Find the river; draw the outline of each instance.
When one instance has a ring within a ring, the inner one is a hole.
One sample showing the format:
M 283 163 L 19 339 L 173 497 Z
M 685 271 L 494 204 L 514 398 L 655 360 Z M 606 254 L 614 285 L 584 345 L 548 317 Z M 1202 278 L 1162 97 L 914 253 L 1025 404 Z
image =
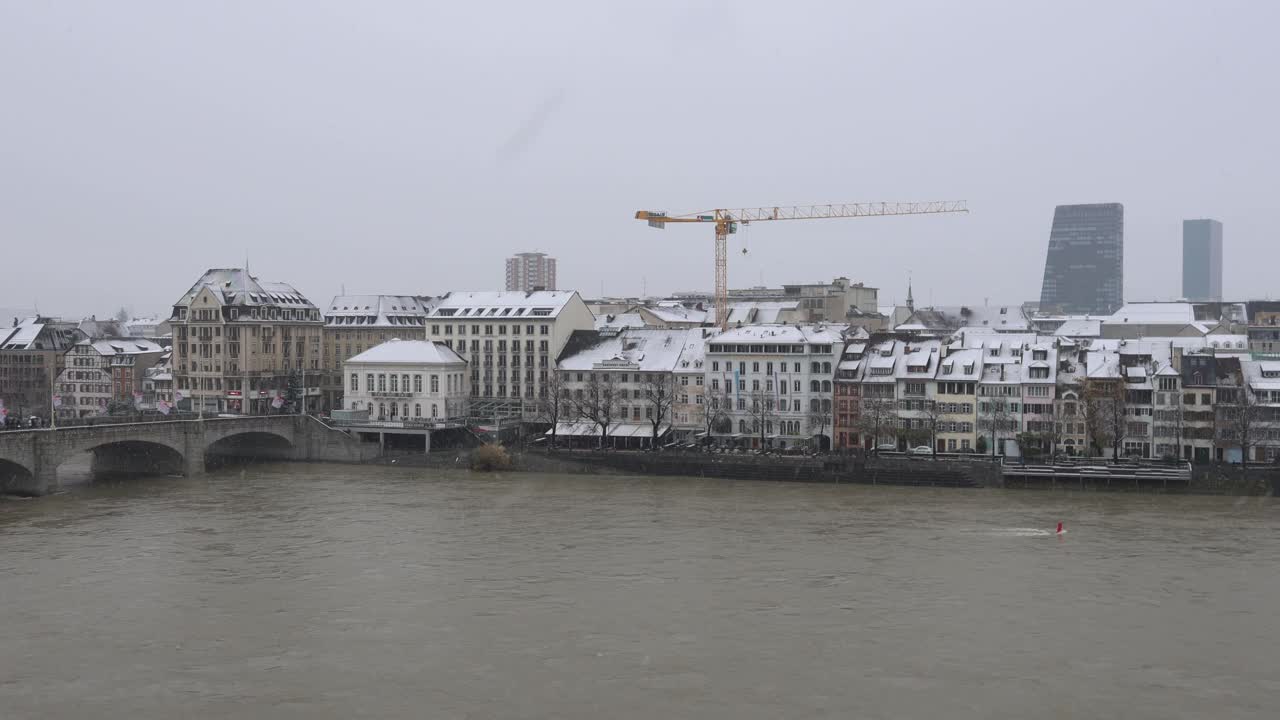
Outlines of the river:
M 1280 505 L 1269 499 L 965 490 L 526 474 L 487 475 L 382 467 L 280 464 L 219 471 L 200 478 L 141 479 L 79 487 L 58 496 L 28 501 L 0 500 L 0 718 L 580 718 L 584 719 L 725 718 L 1246 718 L 1279 716 Z M 1048 533 L 1060 519 L 1068 525 L 1065 537 Z

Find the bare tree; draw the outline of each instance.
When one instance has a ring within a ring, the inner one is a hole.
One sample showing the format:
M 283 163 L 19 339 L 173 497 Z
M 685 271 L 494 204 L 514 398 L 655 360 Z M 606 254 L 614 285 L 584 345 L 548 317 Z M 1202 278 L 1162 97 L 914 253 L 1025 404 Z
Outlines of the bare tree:
M 674 376 L 670 373 L 655 372 L 645 374 L 641 383 L 642 397 L 646 404 L 646 416 L 652 427 L 651 449 L 656 449 L 659 438 L 659 431 L 663 422 L 669 418 L 675 394 Z
M 551 371 L 542 385 L 541 394 L 535 405 L 535 416 L 538 420 L 549 424 L 551 430 L 550 447 L 555 447 L 558 439 L 557 432 L 562 418 L 571 413 L 570 402 L 564 380 L 564 375 L 558 371 Z
M 114 320 L 123 325 L 131 319 L 131 314 L 129 310 L 123 306 L 121 306 L 114 315 Z M 124 329 L 122 326 L 121 330 L 123 333 Z
M 600 429 L 599 447 L 603 449 L 609 430 L 620 410 L 620 396 L 615 383 L 605 379 L 605 373 L 592 372 L 584 386 L 574 394 L 572 402 L 577 417 L 591 422 Z
M 777 416 L 775 405 L 775 400 L 772 393 L 764 390 L 752 390 L 748 397 L 748 408 L 749 414 L 752 419 L 752 429 L 758 434 L 761 449 L 767 447 L 767 432 L 772 428 L 774 420 Z
M 806 421 L 809 427 L 811 437 L 825 436 L 827 428 L 834 425 L 832 400 L 827 398 L 812 398 L 809 410 L 806 416 Z M 828 449 L 832 448 L 832 443 L 828 441 Z
M 1128 404 L 1126 390 L 1123 382 L 1118 379 L 1088 380 L 1084 390 L 1084 405 L 1087 427 L 1092 442 L 1099 448 L 1111 447 L 1114 461 L 1118 459 L 1125 431 Z
M 979 427 L 990 431 L 992 458 L 996 457 L 998 450 L 1003 450 L 1000 440 L 1013 430 L 1016 423 L 1016 417 L 1009 408 L 1009 398 L 1001 396 L 989 396 L 979 402 Z
M 924 400 L 922 408 L 920 412 L 925 423 L 925 429 L 929 432 L 932 457 L 936 460 L 938 440 L 937 438 L 939 427 L 944 418 L 945 413 L 943 411 L 944 405 L 934 400 Z
M 1218 440 L 1241 449 L 1242 480 L 1247 480 L 1250 457 L 1255 447 L 1266 445 L 1275 422 L 1275 410 L 1261 405 L 1250 388 L 1244 386 L 1230 389 L 1219 387 L 1218 392 L 1218 411 L 1219 419 L 1217 424 Z
M 714 433 L 728 433 L 732 431 L 732 421 L 728 413 L 731 406 L 731 397 L 727 389 L 718 394 L 708 394 L 704 399 L 704 406 L 703 420 L 705 428 L 705 436 L 709 441 Z
M 878 398 L 865 398 L 862 402 L 862 408 L 858 418 L 857 426 L 860 433 L 871 435 L 873 449 L 878 446 L 882 437 L 886 434 L 886 430 L 894 427 L 897 416 L 895 400 Z

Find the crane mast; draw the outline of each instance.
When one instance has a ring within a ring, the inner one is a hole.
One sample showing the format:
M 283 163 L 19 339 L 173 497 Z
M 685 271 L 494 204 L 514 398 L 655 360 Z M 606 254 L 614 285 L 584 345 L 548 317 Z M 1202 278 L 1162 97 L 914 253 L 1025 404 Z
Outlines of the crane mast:
M 968 213 L 966 201 L 931 201 L 927 202 L 904 202 L 846 203 L 726 209 L 719 209 L 673 216 L 661 211 L 637 211 L 634 218 L 647 221 L 651 227 L 662 229 L 668 223 L 713 223 L 715 232 L 715 301 L 717 321 L 722 331 L 728 329 L 727 237 L 736 231 L 738 225 L 764 221 L 821 219 L 955 213 Z

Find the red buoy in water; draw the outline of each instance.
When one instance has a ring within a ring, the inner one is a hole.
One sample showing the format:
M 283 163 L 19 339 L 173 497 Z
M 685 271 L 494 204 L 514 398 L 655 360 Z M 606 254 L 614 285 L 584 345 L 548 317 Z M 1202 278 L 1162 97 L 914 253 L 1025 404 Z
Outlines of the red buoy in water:
M 1057 524 L 1056 534 L 1060 535 L 1065 533 L 1063 522 L 1059 521 Z

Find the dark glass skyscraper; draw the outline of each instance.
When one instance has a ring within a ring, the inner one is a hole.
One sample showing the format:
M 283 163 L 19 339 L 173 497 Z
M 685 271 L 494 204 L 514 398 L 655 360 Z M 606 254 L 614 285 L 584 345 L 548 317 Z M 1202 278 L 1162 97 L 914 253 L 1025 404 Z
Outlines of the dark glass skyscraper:
M 1071 314 L 1111 314 L 1123 305 L 1123 205 L 1118 203 L 1062 205 L 1056 207 L 1047 253 L 1040 303 L 1041 310 Z
M 1192 301 L 1222 301 L 1222 222 L 1210 219 L 1183 220 L 1182 297 Z

